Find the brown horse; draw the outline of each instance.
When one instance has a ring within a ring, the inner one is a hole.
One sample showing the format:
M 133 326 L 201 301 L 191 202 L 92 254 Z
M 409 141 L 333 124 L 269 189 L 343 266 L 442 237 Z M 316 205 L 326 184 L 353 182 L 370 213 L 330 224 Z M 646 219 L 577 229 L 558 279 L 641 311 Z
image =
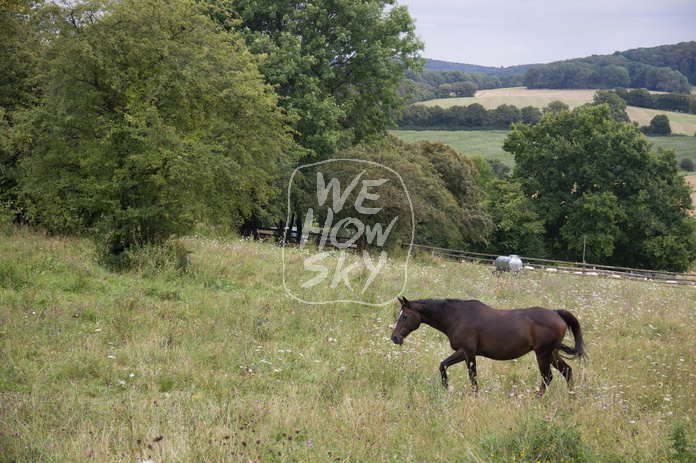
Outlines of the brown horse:
M 443 386 L 448 388 L 447 367 L 466 360 L 473 388 L 477 391 L 476 370 L 476 355 L 498 360 L 509 360 L 521 357 L 531 351 L 535 352 L 542 379 L 539 395 L 543 394 L 552 377 L 551 366 L 559 370 L 566 379 L 569 386 L 572 390 L 572 368 L 560 357 L 560 352 L 570 355 L 571 359 L 586 357 L 580 325 L 576 317 L 566 310 L 551 310 L 539 307 L 509 310 L 498 310 L 478 301 L 467 301 L 452 299 L 439 300 L 427 299 L 409 301 L 405 298 L 400 298 L 401 310 L 391 337 L 394 344 L 401 345 L 405 337 L 424 323 L 446 334 L 449 339 L 451 348 L 456 351 L 439 365 Z M 567 326 L 572 332 L 576 342 L 573 348 L 562 344 Z

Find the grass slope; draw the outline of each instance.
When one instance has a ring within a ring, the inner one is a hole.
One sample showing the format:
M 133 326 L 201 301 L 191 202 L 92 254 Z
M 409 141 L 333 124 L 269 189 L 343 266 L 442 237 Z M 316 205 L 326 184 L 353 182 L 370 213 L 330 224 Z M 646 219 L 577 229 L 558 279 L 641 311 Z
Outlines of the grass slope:
M 469 156 L 479 155 L 486 159 L 499 159 L 510 167 L 514 167 L 514 159 L 511 154 L 503 150 L 502 146 L 508 132 L 507 130 L 458 131 L 410 130 L 392 130 L 393 134 L 407 142 L 412 143 L 422 140 L 439 141 L 449 145 L 462 154 Z M 653 143 L 654 152 L 659 147 L 666 149 L 674 148 L 677 154 L 677 161 L 685 157 L 696 161 L 696 137 L 676 136 L 658 136 L 648 135 L 648 140 Z
M 479 103 L 487 109 L 494 109 L 502 104 L 509 104 L 521 108 L 527 106 L 542 108 L 552 101 L 559 100 L 569 105 L 571 109 L 592 101 L 596 90 L 564 90 L 542 89 L 528 89 L 521 87 L 478 91 L 474 97 L 464 98 L 458 98 L 436 99 L 418 103 L 429 106 L 439 106 L 445 108 L 457 105 L 464 106 L 474 103 Z M 654 116 L 658 114 L 666 114 L 669 118 L 673 133 L 684 134 L 691 136 L 696 133 L 696 114 L 689 114 L 667 111 L 662 111 L 633 107 L 628 107 L 627 112 L 631 120 L 637 122 L 643 126 L 648 125 Z
M 631 120 L 637 122 L 642 126 L 647 126 L 654 117 L 659 114 L 664 114 L 668 116 L 673 134 L 683 134 L 688 136 L 692 136 L 696 135 L 696 114 L 687 114 L 683 113 L 642 108 L 634 107 L 627 107 L 627 112 Z
M 479 155 L 486 159 L 499 159 L 507 165 L 514 166 L 514 159 L 512 155 L 501 148 L 509 130 L 483 130 L 477 131 L 473 130 L 459 131 L 427 130 L 395 130 L 390 133 L 392 133 L 406 142 L 413 143 L 423 140 L 429 140 L 435 142 L 441 142 L 453 147 L 456 151 L 469 157 Z
M 587 364 L 572 362 L 576 377 L 575 394 L 571 395 L 558 374 L 543 399 L 533 397 L 540 378 L 532 354 L 510 363 L 479 359 L 479 395 L 470 394 L 466 368 L 459 364 L 449 370 L 455 391 L 443 392 L 438 378 L 437 365 L 451 352 L 444 335 L 423 326 L 398 347 L 388 341 L 397 306 L 371 307 L 353 304 L 308 306 L 285 295 L 280 247 L 233 238 L 189 238 L 182 241 L 192 252 L 188 271 L 180 275 L 166 257 L 150 252 L 139 269 L 122 274 L 108 272 L 94 262 L 92 245 L 82 239 L 45 237 L 20 230 L 0 237 L 0 461 L 238 461 L 651 461 L 693 458 L 696 402 L 696 323 L 693 317 L 696 295 L 692 288 L 551 274 L 526 273 L 520 278 L 496 277 L 484 266 L 443 262 L 425 256 L 410 264 L 406 297 L 476 298 L 503 309 L 535 305 L 571 310 L 580 320 L 591 359 Z

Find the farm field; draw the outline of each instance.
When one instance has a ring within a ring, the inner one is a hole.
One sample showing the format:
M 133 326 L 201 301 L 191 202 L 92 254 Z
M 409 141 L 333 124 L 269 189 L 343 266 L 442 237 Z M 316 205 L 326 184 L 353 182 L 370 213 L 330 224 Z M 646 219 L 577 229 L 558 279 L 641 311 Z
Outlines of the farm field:
M 627 107 L 627 112 L 631 120 L 637 122 L 642 126 L 649 125 L 650 121 L 658 114 L 664 114 L 668 116 L 673 134 L 683 134 L 688 136 L 692 136 L 696 135 L 696 114 L 686 114 L 677 112 L 663 111 L 658 110 L 634 107 Z
M 451 352 L 443 334 L 423 326 L 398 347 L 388 339 L 398 310 L 396 304 L 378 307 L 353 304 L 306 305 L 288 296 L 283 289 L 281 247 L 212 233 L 180 240 L 192 252 L 186 272 L 177 271 L 173 259 L 153 251 L 141 253 L 138 269 L 116 274 L 96 265 L 92 244 L 84 239 L 47 237 L 5 226 L 0 247 L 0 461 L 153 461 L 158 462 L 249 461 L 497 461 L 693 461 L 696 438 L 696 322 L 693 317 L 696 293 L 692 287 L 541 273 L 525 273 L 519 278 L 493 276 L 489 267 L 441 261 L 428 255 L 418 256 L 409 263 L 406 297 L 478 299 L 502 309 L 535 305 L 572 311 L 580 321 L 590 359 L 588 363 L 570 362 L 576 377 L 574 394 L 569 393 L 559 373 L 541 400 L 534 395 L 540 380 L 533 354 L 508 363 L 478 359 L 479 394 L 471 394 L 466 368 L 458 364 L 447 370 L 455 390 L 446 393 L 439 384 L 438 364 Z M 286 250 L 300 261 L 310 251 Z M 400 267 L 389 260 L 386 273 Z
M 659 147 L 666 149 L 675 149 L 677 155 L 676 157 L 677 161 L 685 157 L 696 161 L 696 137 L 676 136 L 663 136 L 649 135 L 645 137 L 654 144 L 652 149 L 655 150 Z
M 550 101 L 559 100 L 569 105 L 571 109 L 592 101 L 596 90 L 564 90 L 542 89 L 527 89 L 522 87 L 508 88 L 478 91 L 474 97 L 437 99 L 416 103 L 431 106 L 439 106 L 446 108 L 457 105 L 465 106 L 475 102 L 480 104 L 487 109 L 494 109 L 502 104 L 509 104 L 519 107 L 531 106 L 541 108 L 547 106 Z M 673 133 L 678 133 L 693 136 L 696 132 L 696 114 L 688 114 L 666 111 L 662 111 L 633 107 L 628 107 L 627 112 L 631 120 L 637 122 L 641 125 L 648 125 L 653 117 L 658 114 L 666 114 L 669 118 Z
M 394 130 L 390 132 L 402 140 L 412 143 L 422 140 L 439 141 L 451 146 L 460 153 L 469 156 L 479 155 L 486 159 L 499 159 L 508 166 L 514 167 L 514 157 L 501 148 L 507 135 L 507 130 L 456 131 L 410 130 Z M 696 137 L 676 136 L 656 136 L 650 135 L 646 138 L 654 144 L 653 151 L 660 147 L 667 149 L 675 148 L 677 161 L 685 157 L 696 161 Z
M 460 153 L 470 157 L 472 156 L 479 155 L 486 159 L 499 159 L 507 165 L 514 166 L 514 159 L 512 155 L 501 148 L 509 130 L 452 131 L 436 130 L 394 130 L 390 132 L 402 140 L 410 143 L 414 143 L 421 140 L 427 140 L 435 142 L 441 142 L 450 146 Z
M 516 87 L 476 91 L 475 97 L 437 99 L 416 103 L 431 106 L 439 106 L 446 108 L 453 106 L 464 106 L 474 103 L 479 103 L 487 109 L 493 109 L 502 104 L 510 104 L 519 107 L 532 106 L 541 108 L 547 106 L 550 101 L 559 100 L 569 105 L 572 109 L 592 101 L 596 90 L 560 90 L 538 89 L 527 89 L 523 87 Z

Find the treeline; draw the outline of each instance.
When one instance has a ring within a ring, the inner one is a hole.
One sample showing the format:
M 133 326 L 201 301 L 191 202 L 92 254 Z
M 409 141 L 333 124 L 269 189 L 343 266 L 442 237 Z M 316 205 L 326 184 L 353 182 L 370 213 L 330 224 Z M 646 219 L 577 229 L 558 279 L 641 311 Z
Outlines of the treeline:
M 644 88 L 630 90 L 620 87 L 618 87 L 613 90 L 609 90 L 625 101 L 626 105 L 630 106 L 667 111 L 671 111 L 696 114 L 696 94 L 668 93 L 655 94 Z
M 692 207 L 691 189 L 679 172 L 673 150 L 654 152 L 637 127 L 617 120 L 608 104 L 583 106 L 571 111 L 548 112 L 535 126 L 515 125 L 504 142 L 503 149 L 514 156 L 515 168 L 512 175 L 502 180 L 484 184 L 486 210 L 496 227 L 489 236 L 490 244 L 480 249 L 497 254 L 518 254 L 533 257 L 551 256 L 555 259 L 580 261 L 584 256 L 587 262 L 620 266 L 676 270 L 688 269 L 696 256 L 696 221 L 689 212 Z
M 532 89 L 540 88 L 561 89 L 606 89 L 618 87 L 643 88 L 653 91 L 685 93 L 691 92 L 693 82 L 696 78 L 696 42 L 681 43 L 683 44 L 618 52 L 612 55 L 595 55 L 590 57 L 556 62 L 533 67 L 525 73 L 523 81 L 526 87 Z
M 623 57 L 632 62 L 644 64 L 659 68 L 666 67 L 679 72 L 687 78 L 692 85 L 696 83 L 696 41 L 690 41 L 677 44 L 657 46 L 656 47 L 631 49 L 626 51 L 615 52 L 613 56 Z
M 473 128 L 508 128 L 510 124 L 519 122 L 532 125 L 536 124 L 546 112 L 568 109 L 568 105 L 558 100 L 550 103 L 547 107 L 541 108 L 530 106 L 519 108 L 513 105 L 503 104 L 490 111 L 477 102 L 466 106 L 452 106 L 448 108 L 418 104 L 411 104 L 403 109 L 398 124 L 401 129 L 416 128 L 446 129 L 451 130 Z M 608 103 L 615 115 L 616 120 L 630 121 L 625 111 L 626 106 L 631 106 L 668 111 L 672 111 L 696 114 L 696 94 L 687 95 L 674 93 L 662 94 L 654 94 L 645 89 L 628 90 L 623 88 L 617 88 L 613 90 L 599 90 L 590 105 Z
M 367 160 L 375 179 L 381 164 L 404 176 L 409 201 L 393 201 L 366 220 L 380 221 L 381 213 L 415 219 L 415 235 L 395 224 L 392 235 L 424 244 L 569 259 L 577 256 L 579 237 L 587 237 L 588 255 L 593 261 L 668 269 L 687 269 L 696 258 L 690 197 L 671 151 L 655 157 L 635 126 L 614 121 L 609 105 L 569 112 L 559 101 L 545 111 L 504 105 L 489 111 L 478 104 L 446 110 L 411 105 L 404 111 L 432 111 L 431 119 L 482 127 L 522 122 L 504 144 L 517 166 L 511 178 L 495 179 L 499 166 L 471 159 L 440 143 L 406 144 L 386 135 L 403 104 L 397 87 L 405 72 L 422 66 L 420 42 L 407 9 L 386 0 L 335 0 L 329 16 L 322 2 L 232 2 L 181 0 L 87 0 L 73 4 L 42 4 L 29 0 L 4 2 L 0 16 L 0 222 L 19 221 L 49 234 L 79 234 L 93 237 L 101 263 L 124 267 L 143 249 L 171 249 L 185 262 L 185 249 L 175 238 L 193 232 L 198 224 L 240 231 L 259 226 L 302 227 L 317 192 L 320 165 L 329 164 L 337 169 L 325 172 L 345 185 L 358 179 L 364 171 L 353 163 L 321 163 L 332 160 Z M 348 225 L 350 209 L 326 209 L 324 220 L 306 224 L 313 227 L 334 215 Z M 452 74 L 450 85 L 468 81 L 460 74 Z M 288 202 L 291 178 L 294 202 Z M 301 166 L 313 169 L 295 175 Z M 295 186 L 309 196 L 295 195 Z M 395 184 L 386 184 L 385 197 Z M 360 234 L 346 225 L 346 233 Z
M 421 72 L 407 71 L 399 90 L 402 96 L 408 96 L 410 103 L 440 98 L 473 96 L 472 91 L 488 89 L 524 86 L 531 89 L 543 88 L 556 89 L 609 89 L 618 87 L 643 88 L 652 91 L 689 94 L 696 79 L 696 41 L 672 45 L 628 50 L 610 55 L 600 55 L 539 65 L 526 65 L 499 69 L 480 66 L 434 61 Z M 666 109 L 655 105 L 654 109 Z
M 522 73 L 508 76 L 497 76 L 480 73 L 467 73 L 460 70 L 436 71 L 427 69 L 416 73 L 410 70 L 404 73 L 404 79 L 399 88 L 401 96 L 409 98 L 408 102 L 426 101 L 437 98 L 462 97 L 469 97 L 474 95 L 477 90 L 522 86 Z
M 104 262 L 125 263 L 130 250 L 166 243 L 170 238 L 189 233 L 200 223 L 236 230 L 281 222 L 288 216 L 286 195 L 288 181 L 297 166 L 329 159 L 364 140 L 383 138 L 403 103 L 396 88 L 406 70 L 422 66 L 422 43 L 415 34 L 415 25 L 406 8 L 386 0 L 334 1 L 330 16 L 322 2 L 230 2 L 214 0 L 86 0 L 56 5 L 33 0 L 14 0 L 0 4 L 0 220 L 25 223 L 49 233 L 92 235 Z M 291 205 L 301 211 L 303 204 Z
M 438 71 L 451 71 L 458 70 L 467 73 L 478 74 L 482 74 L 494 76 L 506 76 L 523 75 L 528 69 L 538 64 L 533 64 L 517 65 L 505 67 L 503 66 L 499 67 L 485 66 L 451 62 L 431 59 L 427 59 L 425 66 L 425 70 Z
M 488 110 L 478 102 L 465 106 L 452 106 L 448 108 L 443 108 L 439 106 L 428 106 L 420 104 L 413 104 L 404 108 L 398 123 L 399 127 L 404 129 L 413 128 L 462 129 L 471 128 L 507 128 L 513 123 L 520 122 L 533 125 L 539 121 L 544 113 L 542 109 L 531 106 L 520 108 L 513 105 L 503 104 L 492 110 Z M 569 107 L 561 102 L 553 102 L 550 107 L 556 107 L 560 105 L 561 109 L 565 109 Z

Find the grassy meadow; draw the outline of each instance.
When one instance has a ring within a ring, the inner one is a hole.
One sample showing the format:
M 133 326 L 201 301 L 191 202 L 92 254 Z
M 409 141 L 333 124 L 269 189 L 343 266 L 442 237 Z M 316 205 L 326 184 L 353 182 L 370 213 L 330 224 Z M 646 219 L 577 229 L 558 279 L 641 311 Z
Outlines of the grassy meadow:
M 183 270 L 165 253 L 143 249 L 133 270 L 114 274 L 97 264 L 92 244 L 85 239 L 48 237 L 25 230 L 7 230 L 0 238 L 0 461 L 108 462 L 317 461 L 458 461 L 529 462 L 694 461 L 696 434 L 696 290 L 692 287 L 530 272 L 518 278 L 493 276 L 489 267 L 441 261 L 428 255 L 415 256 L 408 265 L 407 298 L 476 298 L 503 309 L 536 305 L 570 310 L 580 319 L 590 359 L 588 363 L 570 362 L 576 377 L 574 394 L 570 394 L 558 372 L 543 399 L 534 397 L 540 378 L 533 355 L 504 363 L 478 358 L 479 394 L 471 394 L 466 367 L 457 364 L 448 370 L 454 391 L 442 390 L 437 366 L 451 351 L 443 334 L 423 326 L 398 347 L 388 339 L 398 310 L 396 303 L 378 307 L 355 304 L 307 305 L 292 298 L 284 291 L 280 246 L 233 237 L 195 236 L 180 240 L 191 251 L 189 265 Z M 382 271 L 396 272 L 406 255 L 398 254 Z M 331 288 L 316 286 L 317 296 L 331 298 Z M 288 250 L 290 256 L 308 255 L 308 250 Z
M 438 141 L 449 145 L 459 152 L 469 157 L 479 155 L 486 159 L 498 159 L 510 167 L 514 167 L 514 159 L 512 155 L 501 148 L 507 135 L 507 130 L 477 130 L 454 131 L 432 130 L 393 130 L 392 133 L 406 142 L 412 143 L 422 140 Z M 663 136 L 647 135 L 647 139 L 653 143 L 653 151 L 660 147 L 667 149 L 675 149 L 677 156 L 677 161 L 685 157 L 696 161 L 696 137 L 678 136 Z
M 486 159 L 499 159 L 508 166 L 514 166 L 514 159 L 512 155 L 502 149 L 503 143 L 509 131 L 507 130 L 469 130 L 459 131 L 437 130 L 394 130 L 390 132 L 402 140 L 410 143 L 414 143 L 423 140 L 429 140 L 435 142 L 441 142 L 450 146 L 460 153 L 470 157 L 478 155 Z

